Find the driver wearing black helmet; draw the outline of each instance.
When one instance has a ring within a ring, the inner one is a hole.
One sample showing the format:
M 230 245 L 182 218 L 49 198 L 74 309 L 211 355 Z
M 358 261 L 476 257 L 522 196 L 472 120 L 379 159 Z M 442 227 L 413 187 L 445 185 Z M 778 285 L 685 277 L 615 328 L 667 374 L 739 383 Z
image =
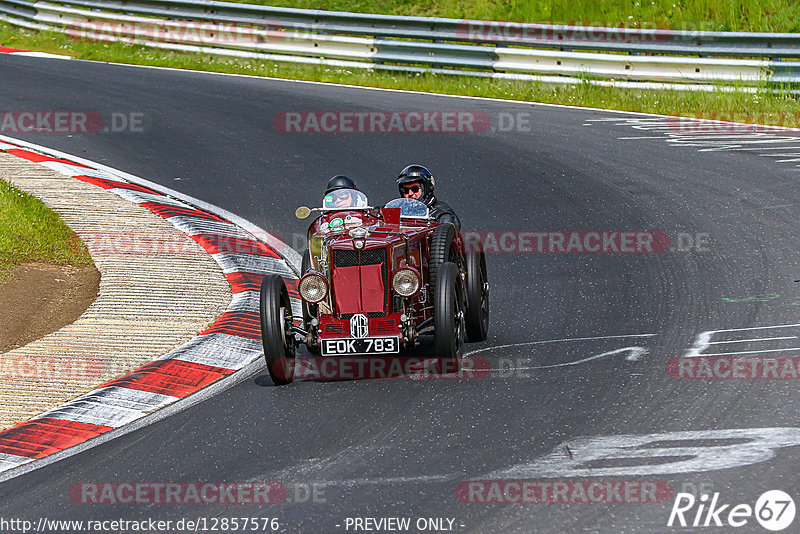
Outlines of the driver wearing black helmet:
M 401 171 L 397 181 L 398 188 L 401 198 L 409 198 L 421 201 L 429 207 L 431 216 L 439 222 L 449 222 L 455 225 L 456 231 L 460 230 L 460 221 L 455 212 L 449 205 L 438 200 L 434 194 L 435 179 L 428 169 L 421 165 L 413 164 L 406 167 Z
M 355 206 L 357 202 L 352 192 L 354 190 L 359 191 L 353 179 L 343 175 L 336 175 L 328 181 L 323 202 L 323 207 L 338 208 L 342 209 Z

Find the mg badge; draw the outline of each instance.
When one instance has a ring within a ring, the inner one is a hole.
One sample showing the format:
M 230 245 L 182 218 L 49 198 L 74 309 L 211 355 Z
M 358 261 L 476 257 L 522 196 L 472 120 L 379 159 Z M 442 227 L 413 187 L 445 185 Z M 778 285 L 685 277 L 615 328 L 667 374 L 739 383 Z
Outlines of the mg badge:
M 365 315 L 361 314 L 357 314 L 351 317 L 350 324 L 350 332 L 352 337 L 357 338 L 363 338 L 367 337 L 368 333 L 368 319 Z

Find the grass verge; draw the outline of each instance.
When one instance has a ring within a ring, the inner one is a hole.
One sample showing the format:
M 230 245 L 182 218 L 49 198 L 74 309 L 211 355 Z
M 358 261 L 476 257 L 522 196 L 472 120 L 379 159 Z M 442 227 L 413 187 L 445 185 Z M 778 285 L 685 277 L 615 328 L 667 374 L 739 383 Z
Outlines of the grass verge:
M 628 89 L 599 86 L 586 82 L 575 85 L 562 85 L 435 74 L 413 74 L 370 71 L 366 70 L 229 58 L 192 53 L 178 53 L 124 43 L 104 43 L 81 41 L 56 32 L 40 32 L 27 30 L 0 22 L 0 45 L 68 55 L 80 59 L 167 67 L 365 86 L 548 103 L 727 120 L 792 127 L 800 127 L 800 104 L 797 97 L 764 86 L 755 93 L 722 91 L 704 92 Z
M 10 270 L 19 264 L 33 262 L 57 265 L 90 265 L 92 261 L 86 246 L 80 239 L 61 219 L 57 214 L 49 209 L 38 199 L 14 187 L 4 179 L 0 178 L 0 254 L 0 284 L 7 282 L 11 279 Z
M 286 7 L 339 11 L 455 18 L 601 26 L 615 26 L 716 31 L 800 32 L 800 4 L 795 0 L 605 0 L 601 2 L 577 2 L 573 0 L 382 0 L 378 2 L 371 0 L 233 0 L 241 2 Z

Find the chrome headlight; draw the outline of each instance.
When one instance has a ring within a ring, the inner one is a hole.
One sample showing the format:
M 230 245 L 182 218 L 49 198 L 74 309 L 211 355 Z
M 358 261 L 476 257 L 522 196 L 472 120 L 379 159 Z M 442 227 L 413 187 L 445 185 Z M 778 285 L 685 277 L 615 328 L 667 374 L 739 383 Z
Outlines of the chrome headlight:
M 303 276 L 299 282 L 298 287 L 301 297 L 306 301 L 312 303 L 317 303 L 325 299 L 328 293 L 328 283 L 325 277 L 317 273 L 311 272 Z
M 415 269 L 408 267 L 403 267 L 395 272 L 392 279 L 392 287 L 396 293 L 404 297 L 408 297 L 412 296 L 418 292 L 420 288 L 421 280 L 419 275 Z

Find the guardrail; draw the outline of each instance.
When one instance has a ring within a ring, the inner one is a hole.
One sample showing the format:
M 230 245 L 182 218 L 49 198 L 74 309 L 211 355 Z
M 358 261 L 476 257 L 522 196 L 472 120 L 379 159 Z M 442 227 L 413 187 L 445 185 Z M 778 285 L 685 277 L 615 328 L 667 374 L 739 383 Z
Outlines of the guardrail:
M 0 19 L 29 28 L 56 30 L 80 39 L 127 42 L 173 50 L 371 69 L 397 70 L 567 82 L 591 79 L 707 84 L 714 83 L 732 84 L 800 83 L 800 34 L 680 31 L 659 29 L 609 28 L 395 16 L 306 10 L 203 0 L 70 0 L 58 3 L 25 0 L 0 0 Z

